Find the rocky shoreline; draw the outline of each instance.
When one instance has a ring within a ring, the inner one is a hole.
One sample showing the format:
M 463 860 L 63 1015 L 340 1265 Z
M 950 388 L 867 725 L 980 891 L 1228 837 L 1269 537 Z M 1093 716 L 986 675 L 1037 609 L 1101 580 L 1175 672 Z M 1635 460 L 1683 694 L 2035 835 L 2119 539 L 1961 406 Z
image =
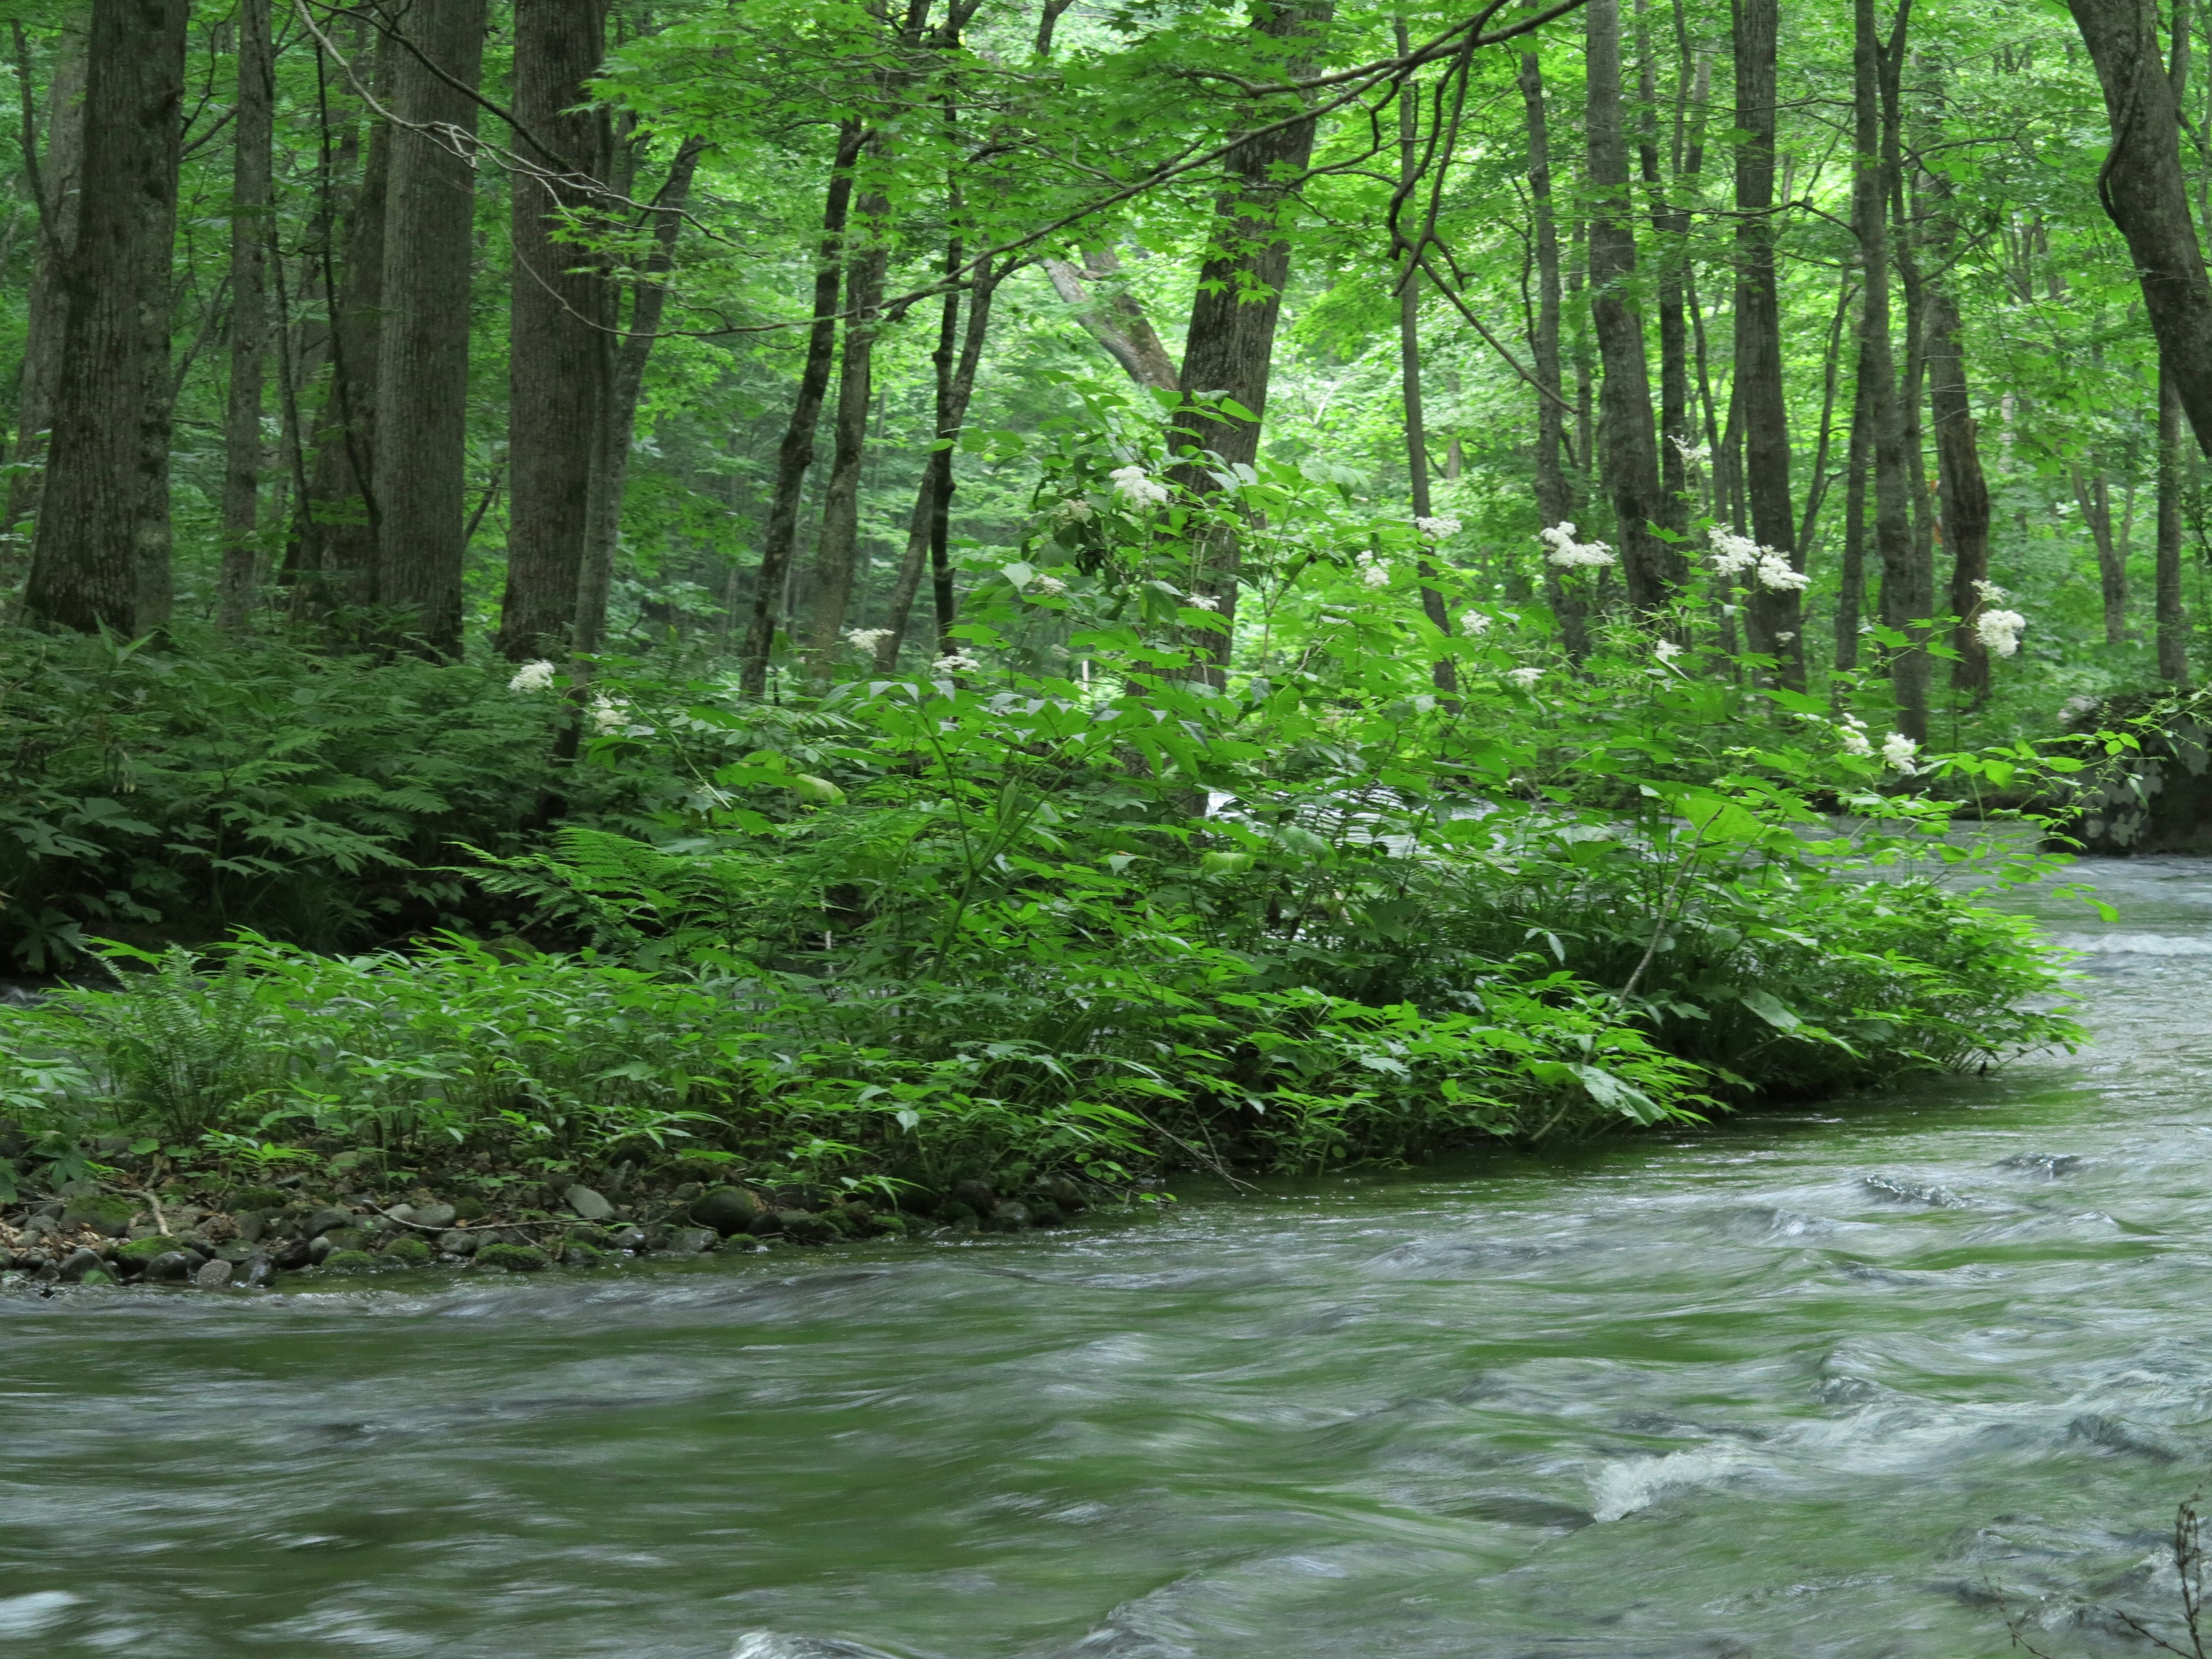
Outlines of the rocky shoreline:
M 316 1192 L 305 1176 L 267 1186 L 214 1192 L 173 1183 L 161 1192 L 90 1184 L 0 1210 L 0 1288 L 145 1284 L 211 1291 L 264 1289 L 292 1275 L 333 1282 L 354 1275 L 413 1269 L 514 1273 L 607 1267 L 631 1258 L 692 1258 L 715 1250 L 829 1246 L 846 1241 L 1060 1226 L 1104 1195 L 1066 1176 L 1012 1194 L 976 1179 L 943 1190 L 902 1186 L 896 1199 L 801 1186 L 682 1183 L 664 1190 L 628 1190 L 626 1183 L 534 1189 L 546 1208 L 414 1188 L 399 1202 L 371 1192 Z

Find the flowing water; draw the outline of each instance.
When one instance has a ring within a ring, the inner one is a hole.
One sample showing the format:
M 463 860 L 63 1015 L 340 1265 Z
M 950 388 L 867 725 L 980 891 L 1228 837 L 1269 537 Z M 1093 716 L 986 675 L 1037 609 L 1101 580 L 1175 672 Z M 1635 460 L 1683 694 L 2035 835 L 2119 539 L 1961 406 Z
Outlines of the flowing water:
M 2083 949 L 2094 1047 L 1903 1094 L 1582 1151 L 1289 1186 L 1054 1235 L 708 1261 L 556 1280 L 433 1280 L 258 1297 L 149 1291 L 0 1297 L 0 1655 L 426 1655 L 445 1659 L 817 1659 L 878 1650 L 914 1659 L 1550 1659 L 1680 1656 L 1973 1659 L 2008 1650 L 1997 1590 L 2053 1653 L 2123 1651 L 2112 1607 L 2156 1615 L 2171 1603 L 2166 1529 L 2212 1455 L 2212 866 L 2148 859 L 2089 871 L 2122 918 L 2110 925 L 2050 898 L 2054 924 Z

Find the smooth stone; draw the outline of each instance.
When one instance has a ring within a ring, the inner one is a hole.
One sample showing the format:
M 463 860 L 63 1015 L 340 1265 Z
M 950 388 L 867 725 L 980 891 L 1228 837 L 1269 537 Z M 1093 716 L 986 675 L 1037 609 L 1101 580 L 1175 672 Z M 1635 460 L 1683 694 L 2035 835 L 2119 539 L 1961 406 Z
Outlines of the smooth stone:
M 336 1206 L 326 1206 L 315 1210 L 307 1218 L 305 1224 L 307 1232 L 311 1236 L 320 1234 L 333 1229 L 353 1227 L 356 1218 L 352 1209 Z
M 666 1248 L 672 1252 L 685 1255 L 699 1254 L 714 1248 L 719 1241 L 719 1235 L 708 1228 L 673 1229 L 669 1232 Z
M 72 1199 L 61 1218 L 61 1226 L 65 1231 L 86 1225 L 106 1238 L 125 1237 L 139 1206 L 130 1200 L 113 1197 L 95 1195 Z
M 216 1252 L 216 1258 L 235 1267 L 245 1263 L 263 1253 L 258 1244 L 239 1240 L 222 1245 Z
M 412 1267 L 426 1267 L 432 1261 L 434 1254 L 431 1246 L 412 1233 L 393 1238 L 385 1244 L 380 1252 L 380 1260 Z
M 614 1207 L 611 1201 L 600 1194 L 587 1187 L 578 1184 L 568 1188 L 562 1196 L 565 1203 L 577 1215 L 586 1221 L 599 1222 L 612 1218 Z
M 952 1202 L 964 1205 L 979 1216 L 988 1215 L 998 1203 L 996 1192 L 989 1183 L 974 1179 L 956 1183 L 950 1190 L 948 1196 Z
M 543 1270 L 550 1265 L 550 1258 L 543 1252 L 532 1247 L 497 1243 L 482 1246 L 476 1254 L 477 1265 L 511 1273 L 532 1273 Z
M 334 1251 L 357 1250 L 366 1248 L 369 1237 L 361 1229 L 350 1227 L 335 1228 L 322 1235 L 322 1238 Z
M 986 1224 L 994 1231 L 1013 1231 L 1022 1230 L 1032 1224 L 1032 1213 L 1027 1205 L 1017 1200 L 1010 1200 L 1000 1203 L 989 1214 Z
M 114 1253 L 114 1260 L 127 1267 L 140 1267 L 178 1248 L 176 1241 L 164 1235 L 150 1234 L 142 1237 L 133 1238 L 122 1245 Z
M 781 1214 L 777 1212 L 763 1210 L 757 1215 L 745 1229 L 748 1235 L 755 1237 L 767 1237 L 779 1234 L 784 1230 Z
M 1066 1224 L 1066 1218 L 1059 1206 L 1052 1200 L 1039 1198 L 1030 1204 L 1030 1225 L 1040 1228 L 1057 1228 Z
M 606 1241 L 607 1249 L 632 1252 L 642 1251 L 646 1247 L 645 1235 L 641 1230 L 634 1226 L 617 1229 L 610 1234 Z
M 149 1282 L 181 1282 L 191 1277 L 195 1266 L 192 1258 L 182 1251 L 171 1250 L 155 1255 L 145 1263 L 144 1276 Z
M 320 1266 L 336 1251 L 336 1248 L 327 1237 L 317 1237 L 307 1241 L 305 1252 L 305 1263 L 311 1266 Z
M 203 1264 L 194 1276 L 194 1281 L 198 1287 L 204 1289 L 220 1288 L 228 1285 L 234 1274 L 234 1264 L 228 1261 L 218 1259 Z
M 752 1194 L 737 1188 L 724 1186 L 702 1194 L 689 1206 L 690 1218 L 702 1226 L 708 1227 L 725 1237 L 746 1231 L 763 1211 Z
M 479 1242 L 475 1233 L 467 1231 L 456 1229 L 441 1233 L 437 1241 L 437 1249 L 449 1255 L 466 1256 L 475 1251 Z
M 261 1254 L 250 1257 L 243 1265 L 241 1282 L 246 1286 L 255 1288 L 264 1287 L 274 1281 L 275 1269 L 269 1257 Z
M 357 1249 L 333 1250 L 320 1265 L 325 1270 L 333 1272 L 349 1272 L 374 1270 L 380 1265 L 380 1258 L 368 1250 Z
M 250 1212 L 235 1217 L 236 1230 L 235 1237 L 240 1242 L 250 1244 L 258 1242 L 264 1236 L 267 1228 L 266 1218 L 257 1213 Z
M 455 1206 L 446 1202 L 401 1206 L 392 1212 L 396 1218 L 413 1223 L 417 1228 L 441 1230 L 451 1227 L 458 1217 Z
M 96 1252 L 86 1248 L 80 1248 L 74 1250 L 58 1264 L 56 1276 L 63 1282 L 74 1283 L 82 1281 L 89 1273 L 102 1267 L 102 1259 Z
M 800 1243 L 810 1244 L 827 1243 L 839 1236 L 839 1230 L 824 1216 L 805 1211 L 787 1210 L 777 1212 L 784 1235 Z

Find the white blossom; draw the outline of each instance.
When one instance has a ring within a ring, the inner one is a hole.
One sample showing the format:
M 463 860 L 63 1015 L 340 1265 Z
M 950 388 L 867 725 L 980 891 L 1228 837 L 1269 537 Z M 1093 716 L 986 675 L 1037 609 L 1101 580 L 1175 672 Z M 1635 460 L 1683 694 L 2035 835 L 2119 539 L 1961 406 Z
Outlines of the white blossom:
M 1691 442 L 1677 434 L 1669 437 L 1686 465 L 1701 465 L 1710 459 L 1710 447 L 1705 444 Z
M 1986 580 L 1975 580 L 1972 585 L 1978 599 L 1984 604 L 1993 605 L 2001 603 L 2009 596 L 2006 590 Z
M 1432 542 L 1442 541 L 1459 533 L 1463 526 L 1459 518 L 1448 515 L 1415 517 L 1413 523 L 1421 536 Z
M 1577 543 L 1576 525 L 1566 521 L 1539 532 L 1539 538 L 1552 549 L 1547 556 L 1550 563 L 1562 568 L 1610 567 L 1615 561 L 1610 546 L 1601 542 Z
M 1461 614 L 1457 621 L 1462 632 L 1471 635 L 1480 635 L 1486 632 L 1492 625 L 1492 619 L 1486 614 L 1476 610 L 1470 610 Z
M 1798 636 L 1796 630 L 1779 631 L 1775 636 L 1778 642 L 1786 644 L 1794 641 Z
M 884 641 L 891 637 L 893 631 L 887 628 L 877 629 L 856 629 L 845 630 L 844 637 L 850 645 L 863 653 L 874 653 Z
M 1390 570 L 1386 563 L 1376 562 L 1364 565 L 1360 570 L 1361 580 L 1367 587 L 1378 589 L 1387 586 L 1390 580 Z
M 982 666 L 980 661 L 966 653 L 955 652 L 939 657 L 933 664 L 933 672 L 945 676 L 980 672 Z
M 1203 611 L 1218 612 L 1221 604 L 1219 599 L 1212 596 L 1192 593 L 1183 601 L 1188 607 Z
M 519 667 L 508 682 L 508 690 L 520 693 L 532 693 L 551 689 L 556 672 L 556 665 L 550 660 L 538 659 L 526 663 Z
M 1723 576 L 1736 576 L 1757 566 L 1765 550 L 1749 538 L 1737 535 L 1717 526 L 1710 528 L 1708 532 L 1715 570 Z
M 1916 741 L 1900 733 L 1893 732 L 1884 739 L 1881 748 L 1882 759 L 1892 768 L 1909 775 L 1917 771 L 1916 757 L 1919 745 Z
M 1864 732 L 1844 726 L 1838 729 L 1839 744 L 1845 754 L 1862 758 L 1872 757 L 1873 750 L 1872 744 Z
M 1030 585 L 1030 591 L 1034 593 L 1048 597 L 1060 597 L 1065 595 L 1068 590 L 1065 582 L 1058 578 L 1048 575 L 1040 575 Z
M 630 711 L 625 703 L 602 692 L 594 695 L 590 706 L 591 722 L 594 730 L 603 735 L 623 732 L 630 723 Z
M 2017 611 L 1999 609 L 1981 611 L 1975 618 L 1975 630 L 1979 641 L 1995 656 L 2011 657 L 2018 652 L 2020 634 L 2027 623 L 2026 617 Z
M 1140 466 L 1131 465 L 1113 471 L 1109 475 L 1115 489 L 1129 505 L 1141 508 L 1166 504 L 1171 496 L 1168 487 L 1149 477 Z
M 1754 575 L 1759 586 L 1769 591 L 1799 591 L 1808 587 L 1811 579 L 1808 574 L 1795 570 L 1786 556 L 1769 549 L 1760 548 Z
M 1656 642 L 1654 648 L 1655 653 L 1662 665 L 1670 665 L 1683 654 L 1683 647 L 1674 641 L 1662 639 Z
M 1072 497 L 1062 501 L 1054 508 L 1050 516 L 1054 523 L 1084 523 L 1093 518 L 1093 510 L 1089 501 L 1082 497 Z
M 1510 670 L 1505 677 L 1522 690 L 1531 690 L 1545 672 L 1541 667 L 1524 666 Z

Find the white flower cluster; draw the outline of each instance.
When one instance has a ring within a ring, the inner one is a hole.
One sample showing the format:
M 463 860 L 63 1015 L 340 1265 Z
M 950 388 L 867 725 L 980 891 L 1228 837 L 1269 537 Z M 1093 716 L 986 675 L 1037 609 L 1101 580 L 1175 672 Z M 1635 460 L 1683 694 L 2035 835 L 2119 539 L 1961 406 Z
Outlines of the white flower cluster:
M 1457 621 L 1462 632 L 1470 635 L 1480 635 L 1485 634 L 1492 625 L 1492 618 L 1480 611 L 1470 610 L 1461 614 Z
M 1866 733 L 1863 721 L 1856 715 L 1846 714 L 1840 717 L 1838 728 L 1839 742 L 1844 753 L 1857 757 L 1871 757 L 1873 751 L 1871 742 Z
M 1066 583 L 1058 578 L 1048 575 L 1037 576 L 1030 584 L 1029 591 L 1033 594 L 1048 597 L 1063 597 L 1068 592 Z
M 1662 665 L 1671 665 L 1683 654 L 1683 647 L 1674 641 L 1662 639 L 1655 643 L 1655 653 Z
M 534 693 L 552 688 L 556 672 L 556 665 L 549 660 L 539 659 L 526 663 L 519 667 L 508 682 L 508 690 L 519 693 Z
M 1770 592 L 1801 591 L 1810 586 L 1810 575 L 1793 568 L 1785 555 L 1715 526 L 1709 530 L 1714 568 L 1721 575 L 1732 577 L 1748 574 L 1755 585 Z
M 1095 515 L 1089 501 L 1080 497 L 1072 497 L 1062 501 L 1054 507 L 1049 516 L 1054 523 L 1086 523 Z
M 1524 691 L 1532 690 L 1545 672 L 1541 667 L 1524 666 L 1509 671 L 1506 677 L 1517 688 Z
M 1984 604 L 1994 605 L 2001 603 L 2009 596 L 2006 590 L 1986 580 L 1977 580 L 1972 584 L 1978 599 Z
M 1845 754 L 1861 758 L 1872 758 L 1876 751 L 1862 718 L 1847 713 L 1839 717 L 1836 727 L 1840 747 Z M 1917 771 L 1917 742 L 1894 732 L 1883 739 L 1880 750 L 1881 757 L 1889 766 L 1909 775 Z M 1819 725 L 1820 716 L 1808 714 L 1806 718 Z
M 893 631 L 887 628 L 877 629 L 856 629 L 845 630 L 844 637 L 848 643 L 860 651 L 873 654 L 884 641 L 891 637 Z
M 1388 586 L 1390 580 L 1390 570 L 1387 563 L 1376 560 L 1360 568 L 1361 580 L 1368 588 L 1377 589 Z
M 603 736 L 623 732 L 630 724 L 630 712 L 626 703 L 599 692 L 593 696 L 590 708 L 591 722 L 594 730 Z
M 1463 526 L 1459 518 L 1447 515 L 1416 517 L 1413 521 L 1416 529 L 1422 537 L 1431 542 L 1439 542 L 1458 534 Z
M 983 666 L 979 660 L 966 653 L 955 652 L 939 657 L 932 665 L 933 672 L 946 676 L 980 672 Z
M 1216 597 L 1193 592 L 1184 597 L 1183 603 L 1189 607 L 1212 612 L 1218 612 L 1220 609 L 1220 600 Z
M 1139 465 L 1131 465 L 1113 471 L 1109 476 L 1115 490 L 1127 504 L 1140 509 L 1163 505 L 1170 500 L 1171 493 L 1168 487 L 1150 477 Z
M 2022 613 L 2008 610 L 1983 610 L 1975 617 L 1975 632 L 1980 642 L 1996 657 L 2011 657 L 2018 652 L 2021 633 L 2027 623 Z
M 1552 550 L 1546 557 L 1552 565 L 1563 568 L 1600 568 L 1614 564 L 1614 556 L 1608 545 L 1600 542 L 1581 543 L 1576 540 L 1577 527 L 1572 522 L 1563 522 L 1539 532 L 1538 538 Z
M 1901 733 L 1892 732 L 1884 741 L 1881 746 L 1882 757 L 1888 766 L 1910 775 L 1917 770 L 1916 757 L 1919 744 Z

